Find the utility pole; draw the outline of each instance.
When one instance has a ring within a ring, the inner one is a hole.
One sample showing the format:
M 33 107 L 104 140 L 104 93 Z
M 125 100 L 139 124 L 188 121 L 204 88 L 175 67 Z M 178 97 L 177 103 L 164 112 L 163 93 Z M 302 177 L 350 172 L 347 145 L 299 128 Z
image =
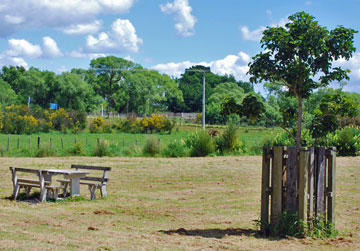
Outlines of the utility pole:
M 188 69 L 190 70 L 184 70 L 187 72 L 202 72 L 203 74 L 203 90 L 202 107 L 202 129 L 205 130 L 205 85 L 206 81 L 205 78 L 205 74 L 206 72 L 210 72 L 210 69 L 203 70 L 197 69 L 193 69 L 195 70 Z

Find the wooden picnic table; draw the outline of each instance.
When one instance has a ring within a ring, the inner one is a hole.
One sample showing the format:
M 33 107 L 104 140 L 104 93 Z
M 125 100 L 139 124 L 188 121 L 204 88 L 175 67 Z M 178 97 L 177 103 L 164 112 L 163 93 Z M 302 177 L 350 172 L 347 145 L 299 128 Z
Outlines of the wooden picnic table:
M 69 179 L 70 181 L 70 196 L 79 196 L 80 194 L 80 178 L 84 178 L 88 173 L 89 175 L 89 171 L 82 171 L 71 169 L 48 169 L 46 170 L 42 170 L 44 177 L 45 181 L 47 181 L 51 183 L 52 177 L 52 176 L 57 175 L 63 175 L 65 179 Z

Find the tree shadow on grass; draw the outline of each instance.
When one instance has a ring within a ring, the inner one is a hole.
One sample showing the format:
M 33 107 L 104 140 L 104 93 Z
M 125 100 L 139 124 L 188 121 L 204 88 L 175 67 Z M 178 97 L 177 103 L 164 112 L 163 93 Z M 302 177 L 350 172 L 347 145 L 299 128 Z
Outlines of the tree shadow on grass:
M 244 236 L 258 238 L 266 238 L 266 236 L 262 235 L 260 231 L 252 229 L 237 228 L 217 229 L 197 229 L 187 230 L 183 228 L 180 228 L 176 230 L 161 230 L 158 232 L 163 233 L 169 235 L 173 235 L 178 234 L 176 235 L 193 236 L 198 236 L 206 238 L 212 238 L 221 239 L 225 237 L 226 236 Z

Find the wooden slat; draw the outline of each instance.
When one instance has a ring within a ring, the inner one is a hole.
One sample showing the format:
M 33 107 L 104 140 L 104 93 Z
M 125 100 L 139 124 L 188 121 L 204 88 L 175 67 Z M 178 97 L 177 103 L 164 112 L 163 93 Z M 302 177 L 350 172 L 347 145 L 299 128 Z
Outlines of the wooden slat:
M 336 165 L 336 148 L 331 148 L 330 151 L 328 158 L 328 188 L 327 190 L 329 194 L 328 197 L 328 215 L 327 215 L 329 224 L 330 223 L 335 224 L 335 190 L 336 192 L 335 187 Z
M 79 165 L 71 165 L 71 168 L 81 169 L 94 170 L 110 171 L 111 169 L 111 167 L 107 167 L 95 166 Z
M 103 178 L 91 177 L 83 177 L 85 178 L 80 178 L 80 180 L 97 181 L 100 182 L 107 182 L 108 180 L 107 178 Z
M 308 149 L 305 148 L 300 151 L 299 164 L 299 214 L 299 219 L 303 221 L 303 222 L 307 222 L 307 206 L 308 202 L 307 197 L 308 186 L 307 185 L 308 179 L 308 175 L 307 173 L 308 169 L 309 157 L 309 153 Z
M 275 146 L 273 152 L 273 163 L 271 177 L 271 185 L 273 189 L 271 201 L 271 217 L 270 221 L 272 226 L 274 226 L 279 222 L 282 212 L 282 182 L 283 160 L 283 147 Z
M 297 171 L 297 155 L 296 147 L 288 147 L 287 149 L 288 153 L 286 179 L 286 190 L 287 194 L 286 201 L 286 207 L 287 211 L 292 213 L 296 213 L 297 209 L 297 182 L 298 184 L 297 176 L 298 178 Z
M 313 217 L 314 215 L 314 186 L 315 168 L 315 167 L 314 148 L 315 147 L 311 147 L 310 149 L 309 147 L 309 160 L 308 179 L 308 184 L 309 202 L 309 210 L 308 215 L 309 217 Z
M 269 196 L 270 170 L 270 166 L 271 160 L 269 152 L 271 151 L 269 147 L 264 147 L 263 150 L 262 170 L 262 174 L 261 195 L 261 230 L 264 234 L 266 230 L 266 227 L 269 223 Z
M 21 172 L 34 173 L 38 174 L 39 172 L 40 174 L 40 170 L 27 168 L 17 167 L 10 167 L 10 170 L 13 170 Z
M 323 216 L 325 212 L 325 160 L 325 148 L 323 147 L 319 147 L 315 149 L 316 159 L 316 209 L 316 215 L 319 216 Z

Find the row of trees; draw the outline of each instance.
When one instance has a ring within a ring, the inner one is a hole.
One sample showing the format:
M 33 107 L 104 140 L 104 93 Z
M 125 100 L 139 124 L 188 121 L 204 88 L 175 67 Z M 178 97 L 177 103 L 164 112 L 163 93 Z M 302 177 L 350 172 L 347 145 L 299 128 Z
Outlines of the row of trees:
M 69 72 L 59 74 L 49 71 L 41 71 L 35 68 L 26 70 L 22 67 L 4 66 L 0 74 L 0 105 L 4 107 L 11 104 L 31 104 L 44 108 L 48 108 L 50 103 L 56 103 L 62 108 L 89 112 L 98 111 L 101 106 L 106 107 L 105 112 L 148 114 L 165 111 L 176 112 L 201 112 L 202 106 L 202 72 L 186 72 L 179 78 L 174 80 L 165 74 L 161 74 L 154 70 L 148 70 L 133 62 L 113 56 L 96 58 L 90 62 L 90 69 L 73 69 Z M 224 118 L 219 116 L 222 102 L 228 97 L 233 97 L 241 101 L 245 93 L 253 92 L 253 86 L 248 82 L 236 81 L 234 77 L 230 75 L 221 76 L 207 71 L 206 76 L 206 99 L 209 122 L 214 123 L 224 122 Z M 188 70 L 203 70 L 204 66 L 194 66 Z

